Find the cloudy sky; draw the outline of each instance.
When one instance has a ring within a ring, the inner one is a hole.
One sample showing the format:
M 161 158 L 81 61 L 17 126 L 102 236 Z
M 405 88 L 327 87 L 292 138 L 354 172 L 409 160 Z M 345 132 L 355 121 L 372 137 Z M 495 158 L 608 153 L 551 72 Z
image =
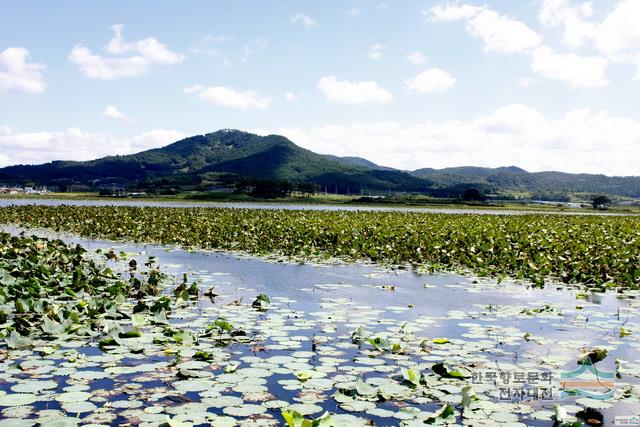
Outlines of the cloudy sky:
M 578 0 L 396 1 L 386 0 L 305 1 L 174 1 L 42 2 L 1 0 L 0 5 L 0 165 L 43 162 L 56 159 L 90 159 L 109 154 L 125 154 L 167 144 L 183 137 L 228 128 L 286 135 L 299 145 L 321 153 L 362 156 L 384 165 L 407 169 L 468 165 L 491 166 L 517 165 L 531 171 L 554 170 L 640 176 L 640 0 Z

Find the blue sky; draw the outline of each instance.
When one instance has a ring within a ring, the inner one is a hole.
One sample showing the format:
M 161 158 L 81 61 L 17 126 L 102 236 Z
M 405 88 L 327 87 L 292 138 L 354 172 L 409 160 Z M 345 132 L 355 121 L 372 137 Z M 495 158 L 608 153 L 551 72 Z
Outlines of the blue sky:
M 466 165 L 497 166 L 514 164 L 530 170 L 558 170 L 626 175 L 640 173 L 640 115 L 637 102 L 640 86 L 640 0 L 601 0 L 594 2 L 560 0 L 490 1 L 337 1 L 265 1 L 138 2 L 0 1 L 0 165 L 49 161 L 55 159 L 87 159 L 109 154 L 123 154 L 166 144 L 181 137 L 230 127 L 261 133 L 282 133 L 304 147 L 323 153 L 363 156 L 382 164 L 407 169 Z

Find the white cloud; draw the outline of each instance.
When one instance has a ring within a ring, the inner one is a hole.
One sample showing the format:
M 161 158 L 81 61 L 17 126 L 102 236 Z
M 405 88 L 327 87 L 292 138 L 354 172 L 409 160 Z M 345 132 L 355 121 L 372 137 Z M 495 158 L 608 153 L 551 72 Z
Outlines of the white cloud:
M 568 0 L 545 0 L 540 9 L 539 18 L 544 25 L 551 28 L 561 27 L 564 31 L 563 42 L 571 47 L 579 47 L 589 42 L 612 62 L 623 64 L 629 64 L 637 67 L 636 79 L 640 79 L 640 27 L 637 20 L 640 15 L 640 0 L 619 0 L 601 22 L 594 22 L 590 20 L 593 14 L 590 3 L 584 3 L 574 4 Z
M 468 121 L 453 120 L 431 121 L 406 126 L 394 121 L 321 126 L 308 129 L 278 129 L 269 132 L 283 134 L 304 147 L 317 152 L 341 155 L 361 156 L 380 164 L 405 169 L 470 165 L 493 167 L 515 165 L 531 171 L 554 170 L 573 172 L 605 173 L 611 175 L 637 175 L 640 162 L 640 117 L 613 117 L 605 112 L 586 109 L 575 110 L 558 119 L 552 119 L 527 106 L 521 105 L 510 105 L 499 109 L 488 115 Z
M 314 28 L 318 25 L 317 21 L 310 17 L 302 13 L 297 14 L 290 17 L 290 22 L 294 24 L 299 23 L 300 23 L 307 28 Z
M 0 133 L 0 152 L 4 153 L 0 160 L 0 166 L 5 166 L 13 164 L 35 164 L 47 162 L 53 160 L 88 160 L 109 155 L 136 153 L 147 149 L 160 147 L 184 138 L 184 134 L 175 130 L 157 129 L 131 137 L 119 137 L 109 134 L 95 134 L 76 128 L 70 128 L 62 131 L 21 132 L 17 130 L 12 130 L 7 133 Z
M 618 63 L 635 65 L 637 69 L 636 79 L 640 79 L 640 25 L 638 25 L 638 20 L 640 16 L 640 2 L 636 0 L 624 0 L 619 3 L 603 22 L 598 25 L 596 31 L 594 39 L 596 47 L 613 61 Z
M 337 103 L 358 105 L 367 104 L 384 104 L 390 102 L 393 97 L 391 93 L 378 85 L 375 81 L 359 81 L 353 82 L 345 80 L 340 81 L 334 76 L 325 76 L 319 80 L 317 86 L 328 100 Z
M 105 50 L 110 53 L 116 55 L 120 55 L 130 53 L 136 53 L 140 54 L 151 62 L 161 64 L 172 64 L 180 62 L 185 58 L 182 55 L 171 51 L 163 44 L 159 42 L 156 38 L 150 37 L 136 42 L 130 43 L 124 41 L 123 31 L 124 27 L 121 23 L 112 26 L 114 36 L 106 46 Z
M 28 63 L 27 60 L 29 53 L 26 48 L 12 47 L 0 52 L 0 94 L 12 91 L 33 94 L 39 94 L 43 93 L 46 87 L 41 71 L 46 66 L 36 63 Z
M 410 89 L 420 93 L 427 94 L 435 92 L 441 92 L 453 87 L 457 80 L 449 74 L 447 72 L 437 68 L 432 68 L 422 72 L 413 78 L 405 80 L 405 86 Z
M 487 51 L 494 51 L 502 53 L 511 53 L 524 51 L 537 47 L 541 42 L 541 38 L 537 33 L 530 29 L 524 24 L 518 21 L 510 19 L 491 10 L 485 9 L 469 21 L 469 29 L 472 35 L 483 39 Z
M 572 87 L 591 88 L 605 86 L 609 84 L 606 74 L 608 59 L 602 56 L 586 56 L 573 53 L 556 52 L 548 46 L 543 45 L 541 36 L 521 22 L 499 14 L 485 6 L 457 5 L 447 4 L 434 7 L 424 13 L 432 20 L 448 22 L 459 20 L 466 20 L 468 32 L 484 41 L 486 51 L 494 51 L 504 53 L 525 53 L 531 56 L 531 69 L 543 77 L 568 82 Z M 564 26 L 563 42 L 570 47 L 580 47 L 586 40 L 596 38 L 596 43 L 603 46 L 608 44 L 606 34 L 626 34 L 610 44 L 615 49 L 601 48 L 609 58 L 617 57 L 614 51 L 622 45 L 622 39 L 629 40 L 628 32 L 619 28 L 627 28 L 639 31 L 640 26 L 633 24 L 624 24 L 629 20 L 628 15 L 636 12 L 633 8 L 638 7 L 636 16 L 640 16 L 640 6 L 624 6 L 629 9 L 619 16 L 617 11 L 629 1 L 623 0 L 605 22 L 613 19 L 616 30 L 604 31 L 584 20 L 593 14 L 590 3 L 582 3 L 576 6 L 570 4 L 569 0 L 545 0 L 541 6 L 538 17 L 541 23 L 548 27 Z M 623 54 L 624 58 L 618 60 L 634 63 L 633 55 Z M 640 73 L 640 48 L 637 59 Z M 640 32 L 638 32 L 638 46 L 640 47 Z M 639 0 L 633 0 L 636 5 L 640 4 Z
M 370 47 L 368 53 L 367 51 L 367 56 L 372 59 L 376 60 L 382 57 L 383 54 L 386 49 L 386 46 L 381 44 L 376 43 Z
M 585 3 L 575 6 L 570 5 L 569 0 L 545 0 L 541 6 L 538 17 L 541 23 L 548 27 L 554 27 L 563 26 L 565 31 L 562 41 L 568 46 L 574 48 L 582 46 L 586 39 L 591 38 L 595 27 L 590 23 L 585 21 L 584 19 L 591 16 L 593 12 L 591 7 L 591 3 Z
M 467 31 L 473 36 L 483 40 L 486 51 L 493 51 L 501 53 L 507 53 L 526 52 L 540 45 L 542 41 L 541 36 L 521 22 L 500 14 L 485 6 L 480 7 L 468 5 L 456 5 L 448 4 L 434 7 L 423 13 L 431 20 L 447 22 L 462 20 L 467 21 Z
M 124 58 L 105 58 L 99 55 L 93 54 L 91 50 L 81 45 L 76 45 L 69 54 L 69 60 L 80 67 L 80 72 L 88 78 L 108 80 L 126 77 L 138 76 L 147 73 L 149 68 L 149 62 L 140 56 L 135 56 Z
M 132 119 L 127 116 L 119 110 L 113 105 L 107 105 L 101 114 L 104 117 L 115 120 L 120 120 L 126 122 L 132 122 Z
M 242 110 L 267 110 L 271 103 L 271 98 L 261 96 L 254 91 L 250 90 L 242 92 L 237 91 L 232 88 L 219 86 L 205 87 L 198 85 L 185 88 L 184 92 L 190 94 L 196 94 L 200 99 L 218 106 Z
M 353 8 L 347 11 L 347 15 L 351 17 L 356 17 L 360 15 L 361 13 L 361 9 L 357 8 Z
M 426 58 L 422 52 L 416 50 L 412 52 L 407 55 L 407 60 L 411 63 L 415 65 L 417 65 L 422 64 L 426 62 Z
M 547 47 L 540 47 L 533 52 L 531 66 L 532 70 L 548 78 L 564 81 L 568 83 L 573 87 L 600 87 L 608 85 L 608 81 L 605 76 L 607 61 L 606 59 L 598 56 L 590 56 L 592 57 L 581 56 L 571 53 L 556 53 L 551 49 Z
M 108 57 L 93 53 L 91 49 L 79 44 L 72 49 L 69 55 L 69 60 L 79 66 L 80 73 L 89 78 L 108 80 L 145 74 L 156 64 L 167 65 L 175 64 L 183 61 L 185 56 L 170 50 L 155 38 L 151 37 L 134 42 L 125 42 L 123 35 L 123 25 L 118 24 L 111 27 L 114 33 L 113 37 L 105 47 L 106 51 L 113 55 L 120 55 L 133 54 L 129 56 L 112 56 Z

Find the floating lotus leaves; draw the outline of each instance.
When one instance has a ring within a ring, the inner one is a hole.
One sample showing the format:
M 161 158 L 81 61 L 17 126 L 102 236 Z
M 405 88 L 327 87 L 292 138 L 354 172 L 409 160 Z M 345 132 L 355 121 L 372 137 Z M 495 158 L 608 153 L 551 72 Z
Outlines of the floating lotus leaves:
M 356 382 L 356 386 L 355 390 L 358 395 L 367 397 L 376 396 L 378 392 L 377 388 L 369 384 L 361 378 L 358 378 Z
M 51 294 L 49 315 L 34 317 L 33 328 L 26 324 L 20 336 L 31 341 L 25 348 L 8 350 L 9 359 L 0 366 L 0 381 L 6 381 L 8 394 L 0 393 L 0 400 L 21 399 L 12 396 L 36 396 L 1 407 L 4 418 L 32 417 L 36 421 L 48 411 L 40 406 L 54 399 L 61 420 L 65 413 L 79 415 L 68 419 L 85 425 L 127 423 L 156 424 L 277 425 L 277 411 L 287 409 L 294 419 L 314 423 L 328 410 L 351 413 L 333 414 L 322 425 L 418 425 L 460 422 L 474 426 L 500 424 L 517 427 L 534 419 L 552 420 L 552 411 L 534 411 L 535 403 L 499 403 L 495 385 L 483 383 L 470 387 L 472 373 L 498 363 L 504 372 L 576 368 L 576 349 L 607 349 L 613 357 L 601 362 L 605 371 L 615 358 L 638 345 L 638 324 L 633 313 L 623 327 L 632 334 L 619 334 L 621 321 L 610 307 L 617 307 L 615 300 L 598 305 L 580 300 L 581 309 L 575 308 L 573 291 L 550 292 L 524 291 L 511 285 L 495 285 L 495 279 L 433 276 L 428 281 L 445 283 L 434 290 L 458 299 L 473 291 L 472 302 L 464 310 L 454 304 L 442 309 L 414 301 L 415 286 L 424 294 L 422 272 L 399 269 L 389 273 L 379 270 L 378 278 L 362 279 L 362 269 L 354 269 L 365 285 L 316 286 L 301 284 L 307 290 L 264 288 L 272 295 L 266 312 L 250 303 L 263 288 L 263 283 L 238 283 L 235 273 L 220 279 L 199 264 L 166 266 L 166 291 L 158 287 L 159 294 L 136 295 L 130 290 L 148 286 L 151 273 L 143 268 L 142 258 L 133 273 L 116 258 L 109 260 L 110 272 L 84 262 L 105 256 L 84 252 L 78 261 L 94 283 L 107 282 L 104 300 L 80 286 L 63 295 Z M 188 301 L 172 296 L 177 280 L 186 269 L 191 282 L 202 283 L 201 290 L 216 286 L 215 302 L 195 298 L 187 286 Z M 640 366 L 635 360 L 619 361 L 618 372 L 635 387 Z M 398 292 L 385 294 L 385 301 L 360 299 L 386 281 L 397 283 Z M 617 408 L 620 403 L 638 404 L 634 389 L 621 389 L 614 400 L 599 409 Z M 588 408 L 598 409 L 598 402 L 570 398 L 565 406 L 575 413 Z M 73 260 L 75 250 L 34 238 L 27 245 L 50 245 Z M 73 283 L 72 271 L 56 276 L 56 284 Z M 34 303 L 21 296 L 20 310 Z M 102 353 L 95 345 L 102 340 L 109 340 Z M 633 299 L 624 300 L 634 310 L 638 307 Z M 0 250 L 0 278 L 5 263 Z M 433 334 L 446 334 L 449 338 L 432 338 Z M 12 332 L 9 321 L 1 329 Z M 84 315 L 96 309 L 96 317 Z M 408 303 L 416 305 L 407 313 Z
M 455 409 L 451 406 L 447 404 L 443 406 L 437 411 L 431 415 L 427 416 L 424 420 L 424 423 L 429 424 L 438 424 L 451 423 L 455 422 Z
M 92 395 L 92 393 L 79 391 L 73 392 L 68 392 L 56 395 L 54 399 L 61 403 L 69 403 L 80 402 L 88 400 Z
M 174 388 L 183 392 L 198 392 L 202 391 L 207 390 L 212 387 L 210 382 L 199 380 L 180 380 L 182 381 L 177 381 L 172 384 Z
M 228 415 L 236 417 L 247 417 L 262 414 L 266 412 L 268 409 L 261 405 L 251 404 L 245 404 L 238 406 L 228 406 L 223 409 L 223 412 Z
M 0 396 L 0 406 L 4 406 L 8 407 L 29 405 L 34 403 L 38 401 L 38 397 L 34 394 L 28 393 L 13 393 Z
M 46 390 L 54 389 L 58 387 L 58 383 L 54 381 L 46 380 L 38 381 L 40 380 L 28 380 L 16 384 L 11 387 L 11 390 L 17 393 L 39 393 Z
M 204 402 L 210 407 L 218 408 L 222 408 L 241 405 L 245 402 L 241 398 L 234 396 L 230 396 L 221 396 L 213 398 L 207 398 Z
M 404 380 L 410 384 L 414 386 L 418 386 L 420 383 L 421 378 L 421 374 L 419 370 L 417 372 L 413 369 L 409 368 L 401 368 L 401 374 Z
M 434 373 L 442 377 L 449 378 L 463 379 L 471 376 L 469 371 L 466 369 L 461 367 L 453 369 L 448 366 L 445 362 L 441 362 L 434 364 L 431 368 Z
M 96 410 L 97 407 L 93 403 L 85 401 L 76 402 L 65 403 L 61 406 L 66 412 L 79 414 L 80 413 L 92 412 Z
M 326 412 L 321 416 L 317 418 L 309 420 L 305 419 L 303 415 L 297 411 L 293 410 L 284 410 L 281 414 L 285 421 L 288 427 L 337 427 L 339 424 L 335 424 L 330 413 Z
M 0 427 L 30 427 L 36 425 L 36 423 L 32 420 L 16 418 L 5 418 L 7 419 L 0 420 Z M 46 424 L 42 424 L 40 425 L 44 425 Z
M 14 330 L 9 335 L 5 340 L 7 347 L 11 349 L 18 350 L 26 349 L 32 347 L 32 340 L 28 337 L 23 336 Z

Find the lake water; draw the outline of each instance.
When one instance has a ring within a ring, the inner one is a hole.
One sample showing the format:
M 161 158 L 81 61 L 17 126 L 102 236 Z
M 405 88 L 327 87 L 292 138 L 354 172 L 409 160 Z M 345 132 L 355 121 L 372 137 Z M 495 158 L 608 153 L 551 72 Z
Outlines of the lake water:
M 218 296 L 213 302 L 205 297 L 169 317 L 173 325 L 196 332 L 221 316 L 247 332 L 254 340 L 209 350 L 217 356 L 202 378 L 190 379 L 176 375 L 174 358 L 152 350 L 141 353 L 120 349 L 107 358 L 95 346 L 68 348 L 87 356 L 62 362 L 66 378 L 57 368 L 34 375 L 40 379 L 50 376 L 67 388 L 87 390 L 92 396 L 87 400 L 102 411 L 103 424 L 130 422 L 156 426 L 161 414 L 200 424 L 227 425 L 281 425 L 280 407 L 289 404 L 312 419 L 327 411 L 336 412 L 337 425 L 413 425 L 411 419 L 439 409 L 445 402 L 457 407 L 459 417 L 462 382 L 430 375 L 431 387 L 410 387 L 401 377 L 402 368 L 429 373 L 431 364 L 446 361 L 452 372 L 456 366 L 469 367 L 486 377 L 468 379 L 484 405 L 473 412 L 465 409 L 466 422 L 475 425 L 550 425 L 554 403 L 563 405 L 570 416 L 588 406 L 597 407 L 608 426 L 616 415 L 632 415 L 640 413 L 637 384 L 640 373 L 640 326 L 637 315 L 639 293 L 586 294 L 563 286 L 536 289 L 523 284 L 505 283 L 454 274 L 429 274 L 403 269 L 385 269 L 369 264 L 297 264 L 226 253 L 83 239 L 73 235 L 35 231 L 95 250 L 112 250 L 142 265 L 150 256 L 178 282 L 186 272 L 189 282 L 196 281 L 203 292 L 212 288 Z M 621 377 L 614 380 L 615 399 L 604 401 L 561 395 L 560 376 L 577 368 L 579 356 L 595 348 L 608 348 L 609 356 L 597 365 L 600 373 L 616 370 L 616 360 L 621 361 Z M 41 411 L 65 409 L 54 397 L 34 405 L 27 418 L 37 417 Z M 10 392 L 9 363 L 20 362 L 14 358 L 0 362 L 0 389 Z M 250 309 L 251 301 L 262 292 L 272 301 L 265 313 Z M 388 398 L 379 399 L 355 391 L 360 380 Z M 542 381 L 525 385 L 513 382 L 520 376 L 551 376 L 549 385 Z M 353 343 L 351 334 L 361 326 L 366 332 L 358 345 Z M 528 393 L 522 402 L 506 397 L 506 391 Z M 400 352 L 386 348 L 385 339 L 400 344 Z M 81 418 L 95 423 L 102 419 L 82 412 Z M 15 408 L 4 408 L 4 417 L 14 416 Z M 548 400 L 541 395 L 547 387 L 554 393 Z M 182 360 L 188 360 L 193 351 L 185 348 Z M 510 382 L 486 380 L 493 374 Z M 381 338 L 379 350 L 368 339 Z M 231 362 L 238 363 L 236 370 L 227 369 Z M 31 374 L 20 372 L 21 380 Z M 152 373 L 145 368 L 155 363 Z M 347 397 L 354 401 L 336 402 Z M 104 379 L 102 372 L 113 373 Z
M 76 206 L 118 206 L 186 208 L 190 207 L 213 208 L 262 209 L 304 210 L 333 211 L 360 211 L 391 212 L 395 211 L 425 213 L 461 214 L 519 215 L 531 214 L 586 215 L 627 215 L 615 213 L 574 211 L 570 210 L 564 211 L 545 211 L 480 208 L 446 208 L 409 207 L 403 206 L 393 207 L 311 204 L 265 203 L 203 202 L 171 201 L 121 200 L 115 199 L 93 200 L 78 200 L 34 198 L 0 198 L 0 207 L 15 205 L 30 205 L 57 206 L 61 205 Z

